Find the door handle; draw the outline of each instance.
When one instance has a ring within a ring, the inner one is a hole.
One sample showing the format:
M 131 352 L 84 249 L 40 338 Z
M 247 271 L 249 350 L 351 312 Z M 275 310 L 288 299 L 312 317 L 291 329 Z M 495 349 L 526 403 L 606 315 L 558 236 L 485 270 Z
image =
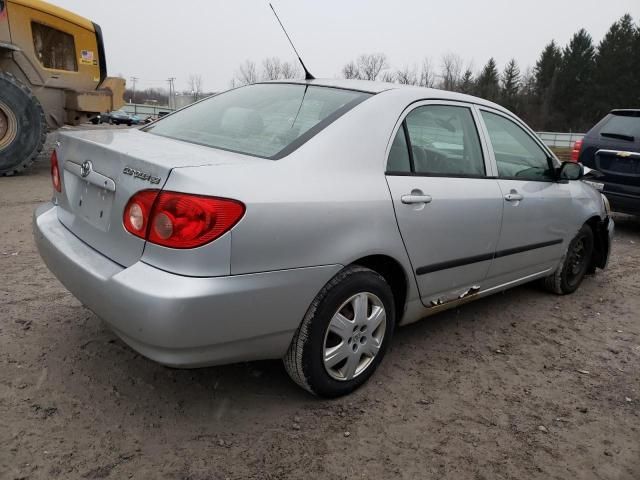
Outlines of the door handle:
M 432 202 L 432 197 L 429 195 L 419 195 L 412 194 L 408 195 L 403 195 L 401 198 L 401 202 L 404 204 L 426 204 Z
M 511 202 L 515 202 L 523 200 L 524 196 L 514 191 L 510 193 L 505 195 L 504 197 L 506 201 Z

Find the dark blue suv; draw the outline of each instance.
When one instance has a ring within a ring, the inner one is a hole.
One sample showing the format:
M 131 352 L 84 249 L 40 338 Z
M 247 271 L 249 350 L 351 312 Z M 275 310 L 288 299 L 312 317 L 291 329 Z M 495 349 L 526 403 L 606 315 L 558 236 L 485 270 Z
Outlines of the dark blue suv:
M 640 109 L 627 109 L 623 110 L 613 110 L 590 130 L 581 142 L 576 142 L 571 159 L 579 161 L 584 165 L 598 171 L 602 174 L 591 183 L 600 188 L 610 201 L 613 210 L 636 215 L 640 215 Z

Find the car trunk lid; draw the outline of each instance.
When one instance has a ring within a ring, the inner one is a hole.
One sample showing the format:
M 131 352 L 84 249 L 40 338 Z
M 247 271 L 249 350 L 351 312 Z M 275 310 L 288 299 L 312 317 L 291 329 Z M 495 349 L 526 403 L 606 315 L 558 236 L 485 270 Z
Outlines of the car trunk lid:
M 128 201 L 136 192 L 147 189 L 162 189 L 173 169 L 178 168 L 221 164 L 241 161 L 237 155 L 154 135 L 137 130 L 117 130 L 108 129 L 77 132 L 65 132 L 60 135 L 57 149 L 62 179 L 62 192 L 56 194 L 59 220 L 73 233 L 96 250 L 126 268 L 139 260 L 145 248 L 145 241 L 127 232 L 123 225 L 123 212 Z

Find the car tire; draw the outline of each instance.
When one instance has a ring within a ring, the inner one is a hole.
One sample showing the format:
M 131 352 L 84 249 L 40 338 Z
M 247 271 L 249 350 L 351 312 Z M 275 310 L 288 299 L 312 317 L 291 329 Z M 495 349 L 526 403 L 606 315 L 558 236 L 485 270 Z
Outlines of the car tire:
M 10 73 L 0 71 L 0 176 L 10 176 L 21 172 L 30 166 L 36 159 L 42 150 L 46 138 L 47 128 L 43 109 L 38 99 L 34 96 L 29 88 Z
M 395 325 L 395 306 L 392 291 L 384 278 L 373 270 L 358 266 L 350 266 L 338 273 L 320 292 L 312 302 L 290 345 L 289 349 L 283 360 L 287 372 L 296 383 L 314 395 L 330 398 L 346 395 L 364 384 L 374 372 L 384 356 L 392 338 Z M 355 312 L 367 312 L 359 315 Z
M 589 225 L 583 225 L 575 237 L 570 243 L 560 265 L 553 275 L 543 279 L 543 284 L 546 289 L 551 292 L 560 295 L 569 294 L 575 292 L 582 282 L 590 267 L 594 249 L 594 235 L 592 230 Z

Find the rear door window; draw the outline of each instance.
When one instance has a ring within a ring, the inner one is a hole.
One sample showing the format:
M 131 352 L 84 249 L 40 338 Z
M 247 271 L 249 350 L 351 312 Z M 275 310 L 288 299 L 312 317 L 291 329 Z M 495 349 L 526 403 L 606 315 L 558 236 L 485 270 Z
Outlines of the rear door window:
M 202 101 L 163 119 L 146 129 L 148 132 L 184 141 L 265 158 L 278 159 L 293 151 L 344 113 L 371 96 L 372 94 L 349 90 L 300 84 L 273 84 L 253 84 L 229 91 Z
M 407 173 L 411 172 L 410 156 L 409 154 L 408 145 L 405 133 L 405 129 L 404 122 L 400 127 L 396 135 L 390 151 L 387 166 L 387 173 Z
M 415 109 L 407 115 L 405 120 L 408 132 L 415 173 L 422 174 L 448 176 L 485 176 L 485 167 L 479 137 L 470 108 L 465 107 L 442 105 L 427 105 Z

